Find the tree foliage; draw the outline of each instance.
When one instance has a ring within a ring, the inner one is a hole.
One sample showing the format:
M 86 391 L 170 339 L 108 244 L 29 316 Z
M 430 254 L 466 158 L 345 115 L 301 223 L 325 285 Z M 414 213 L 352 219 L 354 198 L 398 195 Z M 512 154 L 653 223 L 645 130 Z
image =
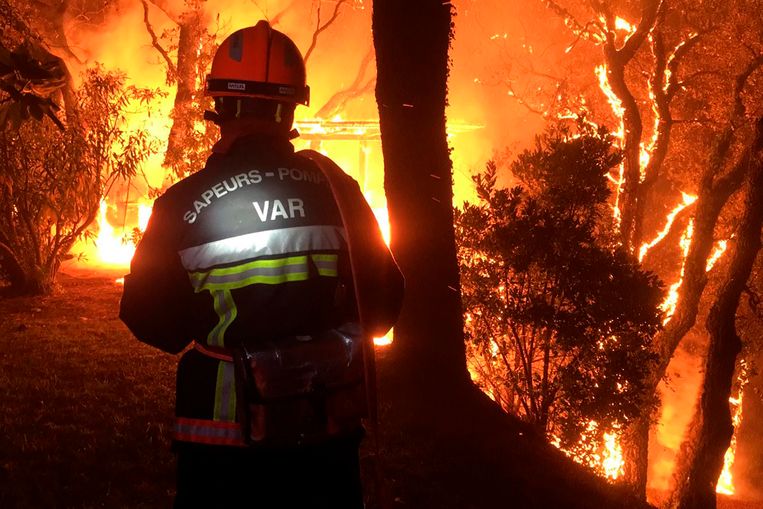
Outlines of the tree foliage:
M 0 127 L 10 126 L 17 129 L 22 122 L 32 117 L 40 121 L 45 115 L 60 128 L 64 128 L 56 114 L 60 107 L 50 97 L 65 86 L 66 80 L 65 66 L 61 60 L 30 41 L 26 41 L 13 50 L 8 49 L 0 40 L 0 88 L 5 96 L 0 103 Z
M 498 187 L 496 166 L 492 162 L 475 179 L 480 203 L 467 205 L 455 214 L 468 344 L 471 355 L 471 369 L 484 389 L 508 411 L 516 413 L 560 441 L 563 448 L 586 448 L 578 442 L 584 433 L 593 445 L 606 432 L 620 427 L 644 405 L 643 382 L 653 362 L 649 341 L 660 327 L 662 289 L 657 277 L 644 271 L 626 251 L 614 247 L 608 198 L 607 172 L 620 163 L 622 153 L 612 148 L 612 138 L 602 130 L 580 122 L 577 135 L 564 127 L 553 128 L 537 139 L 535 147 L 522 153 L 510 168 L 523 185 L 508 189 Z
M 129 102 L 137 101 L 145 106 L 152 98 L 151 91 L 125 86 L 124 76 L 94 68 L 87 72 L 77 95 L 79 113 L 75 122 L 69 122 L 65 130 L 58 129 L 46 116 L 40 122 L 24 121 L 16 128 L 0 132 L 0 268 L 11 284 L 13 293 L 45 293 L 51 290 L 58 267 L 78 238 L 86 233 L 86 228 L 96 217 L 101 199 L 116 179 L 133 177 L 140 164 L 152 150 L 152 138 L 144 131 L 126 131 L 124 127 Z

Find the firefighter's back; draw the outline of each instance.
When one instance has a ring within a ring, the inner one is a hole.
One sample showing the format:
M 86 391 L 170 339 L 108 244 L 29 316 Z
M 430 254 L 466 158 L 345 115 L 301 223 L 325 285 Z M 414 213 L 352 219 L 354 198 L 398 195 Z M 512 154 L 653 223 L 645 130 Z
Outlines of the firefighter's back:
M 195 299 L 196 340 L 214 347 L 234 346 L 241 341 L 259 337 L 308 334 L 333 327 L 352 317 L 351 278 L 342 222 L 328 183 L 319 169 L 306 160 L 294 155 L 290 142 L 262 137 L 250 137 L 239 140 L 228 153 L 211 157 L 205 169 L 170 189 L 164 198 L 171 202 L 172 214 L 179 230 L 177 250 L 194 292 L 207 298 Z

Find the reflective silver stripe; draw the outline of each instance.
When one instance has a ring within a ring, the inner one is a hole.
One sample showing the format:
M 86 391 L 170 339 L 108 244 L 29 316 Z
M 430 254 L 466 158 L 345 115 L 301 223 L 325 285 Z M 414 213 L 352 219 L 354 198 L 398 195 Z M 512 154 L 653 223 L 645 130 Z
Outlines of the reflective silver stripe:
M 219 426 L 216 422 L 197 419 L 178 419 L 175 424 L 175 431 L 178 439 L 184 439 L 204 438 L 228 441 L 241 441 L 243 437 L 241 428 L 239 424 L 231 423 L 224 423 L 226 426 Z
M 327 250 L 337 250 L 346 245 L 346 236 L 344 227 L 329 225 L 319 225 L 288 228 L 259 232 L 238 236 L 184 249 L 179 252 L 182 264 L 187 271 L 192 271 L 264 256 L 279 255 L 301 252 Z

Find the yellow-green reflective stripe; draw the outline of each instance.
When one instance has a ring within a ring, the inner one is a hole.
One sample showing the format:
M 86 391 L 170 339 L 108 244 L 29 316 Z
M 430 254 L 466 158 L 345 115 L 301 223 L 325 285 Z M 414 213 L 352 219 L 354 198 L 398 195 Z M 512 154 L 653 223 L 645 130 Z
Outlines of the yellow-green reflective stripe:
M 225 361 L 220 361 L 218 365 L 213 419 L 217 421 L 226 421 L 231 422 L 235 421 L 236 413 L 236 397 L 234 368 L 233 363 Z
M 213 276 L 220 276 L 236 274 L 257 268 L 277 268 L 292 265 L 307 264 L 307 256 L 296 256 L 276 259 L 257 260 L 240 265 L 229 267 L 213 269 L 205 272 L 195 272 L 190 274 L 192 279 L 198 279 Z M 325 255 L 332 256 L 336 257 L 336 255 Z
M 338 255 L 332 254 L 315 254 L 310 256 L 317 268 L 319 275 L 323 276 L 334 277 L 338 276 Z
M 228 291 L 248 286 L 252 284 L 267 284 L 272 285 L 295 281 L 302 281 L 308 279 L 308 272 L 286 274 L 275 276 L 252 276 L 248 278 L 233 282 L 227 283 L 206 283 L 200 288 L 203 290 L 224 291 Z
M 219 318 L 218 324 L 208 333 L 207 341 L 208 345 L 224 347 L 224 336 L 225 332 L 235 319 L 237 315 L 237 309 L 230 290 L 225 289 L 210 291 L 213 298 L 214 305 L 214 309 Z
M 231 290 L 245 287 L 254 284 L 267 284 L 272 285 L 290 282 L 307 280 L 310 276 L 308 256 L 296 256 L 278 259 L 266 260 L 258 260 L 233 267 L 215 269 L 205 272 L 190 273 L 191 282 L 196 292 L 207 290 Z M 314 254 L 309 257 L 321 277 L 337 277 L 338 254 Z

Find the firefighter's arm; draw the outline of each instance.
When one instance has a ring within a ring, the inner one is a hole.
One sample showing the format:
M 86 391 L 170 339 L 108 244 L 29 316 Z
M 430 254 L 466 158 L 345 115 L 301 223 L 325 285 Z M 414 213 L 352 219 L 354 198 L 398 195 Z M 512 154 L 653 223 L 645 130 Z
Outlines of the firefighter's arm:
M 130 268 L 130 273 L 125 277 L 124 290 L 120 306 L 120 318 L 140 341 L 170 353 L 179 353 L 192 339 L 188 325 L 188 302 L 193 292 L 186 273 L 181 265 L 167 211 L 161 197 L 155 203 L 151 218 L 144 234 L 136 249 Z
M 343 173 L 336 181 L 341 182 L 338 187 L 344 197 L 343 202 L 345 225 L 350 231 L 354 278 L 359 306 L 365 329 L 373 337 L 382 337 L 390 330 L 398 318 L 402 305 L 404 289 L 404 278 L 384 240 L 376 218 L 364 197 L 357 182 Z
M 359 215 L 365 219 L 366 225 L 363 229 L 368 232 L 367 240 L 371 252 L 367 255 L 367 259 L 358 270 L 356 277 L 356 284 L 364 289 L 363 310 L 364 324 L 370 334 L 374 337 L 382 337 L 391 329 L 398 317 L 402 306 L 404 291 L 404 278 L 384 240 L 376 219 L 356 183 L 352 182 L 357 191 L 359 201 L 358 208 L 365 210 Z

